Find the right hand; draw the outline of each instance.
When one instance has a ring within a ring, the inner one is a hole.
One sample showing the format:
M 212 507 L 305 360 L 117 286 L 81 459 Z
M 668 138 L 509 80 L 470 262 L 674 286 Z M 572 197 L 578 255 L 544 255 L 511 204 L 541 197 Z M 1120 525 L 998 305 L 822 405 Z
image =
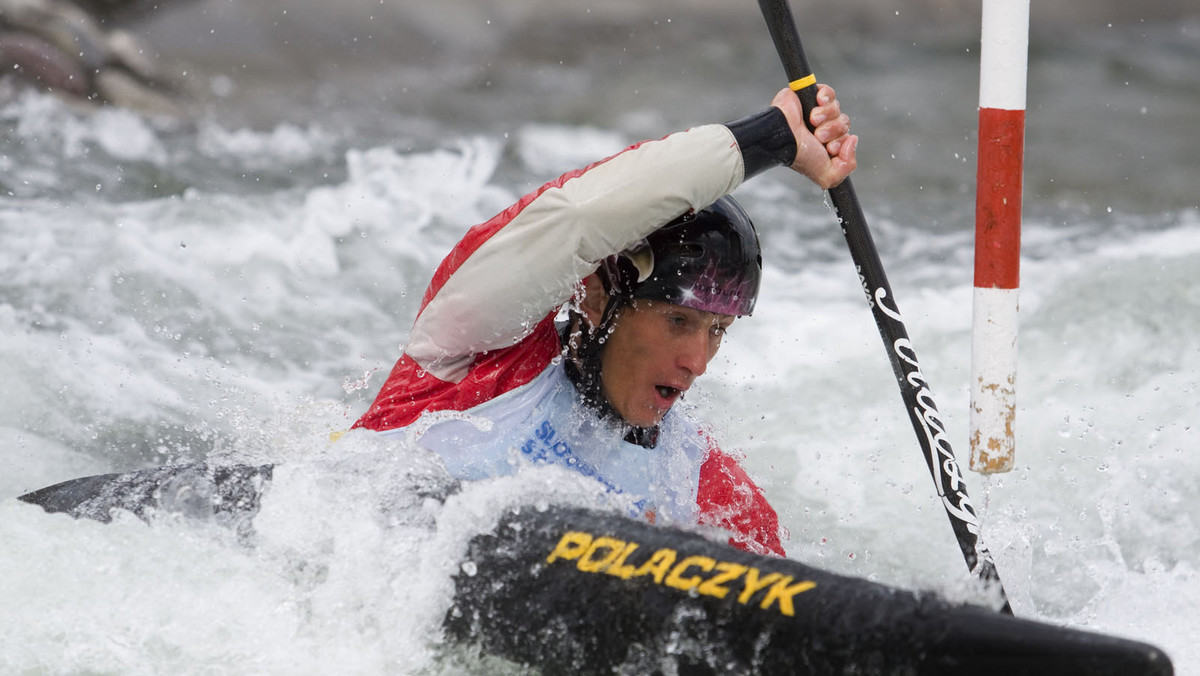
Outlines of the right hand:
M 798 96 L 788 87 L 775 94 L 772 104 L 783 112 L 796 138 L 797 154 L 791 168 L 807 177 L 820 187 L 827 190 L 838 185 L 857 168 L 856 153 L 858 136 L 849 134 L 850 124 L 849 117 L 841 111 L 834 89 L 821 83 L 818 87 L 817 100 L 818 104 L 809 115 L 816 132 L 810 132 L 803 120 L 803 112 Z

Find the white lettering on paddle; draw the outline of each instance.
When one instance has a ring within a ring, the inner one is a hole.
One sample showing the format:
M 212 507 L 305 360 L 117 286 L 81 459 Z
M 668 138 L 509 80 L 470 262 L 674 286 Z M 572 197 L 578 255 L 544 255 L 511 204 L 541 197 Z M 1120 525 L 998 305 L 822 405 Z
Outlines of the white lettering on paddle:
M 940 467 L 941 471 L 935 479 L 935 487 L 948 513 L 962 522 L 970 533 L 978 538 L 980 527 L 971 501 L 965 490 L 965 484 L 932 395 L 910 340 L 904 337 L 895 341 L 892 348 L 902 363 L 911 367 L 904 377 L 911 386 L 917 389 L 915 397 L 918 405 L 912 412 L 919 422 L 927 440 L 926 449 L 930 455 L 928 459 L 931 468 Z M 897 308 L 890 307 L 883 302 L 887 295 L 887 290 L 879 286 L 873 295 L 874 301 L 885 315 L 903 325 L 903 320 Z M 974 543 L 976 558 L 973 567 L 990 557 L 978 539 Z

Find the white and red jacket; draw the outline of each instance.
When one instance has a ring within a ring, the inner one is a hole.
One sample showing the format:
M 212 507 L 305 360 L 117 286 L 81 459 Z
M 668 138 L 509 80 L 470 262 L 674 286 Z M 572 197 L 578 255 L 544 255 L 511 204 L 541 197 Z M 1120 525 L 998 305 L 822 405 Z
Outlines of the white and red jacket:
M 731 531 L 731 544 L 748 550 L 783 555 L 778 518 L 760 490 L 731 456 L 721 451 L 701 427 L 672 411 L 664 418 L 656 448 L 626 448 L 620 432 L 592 424 L 583 431 L 564 394 L 560 340 L 553 320 L 583 278 L 595 271 L 600 262 L 690 209 L 701 209 L 731 191 L 762 164 L 762 151 L 745 152 L 745 134 L 735 134 L 736 124 L 698 127 L 631 147 L 607 159 L 553 180 L 486 222 L 471 228 L 439 266 L 424 296 L 405 349 L 372 405 L 354 426 L 381 431 L 404 429 L 421 419 L 421 442 L 440 452 L 452 472 L 464 479 L 505 472 L 505 463 L 496 449 L 506 445 L 509 460 L 560 461 L 638 500 L 635 506 Z M 689 484 L 664 493 L 663 483 L 653 479 L 664 472 Z M 662 503 L 679 501 L 692 501 L 690 515 Z M 782 115 L 767 115 L 777 139 Z M 481 428 L 462 422 L 474 415 L 489 421 Z M 586 458 L 577 455 L 583 445 L 596 446 Z

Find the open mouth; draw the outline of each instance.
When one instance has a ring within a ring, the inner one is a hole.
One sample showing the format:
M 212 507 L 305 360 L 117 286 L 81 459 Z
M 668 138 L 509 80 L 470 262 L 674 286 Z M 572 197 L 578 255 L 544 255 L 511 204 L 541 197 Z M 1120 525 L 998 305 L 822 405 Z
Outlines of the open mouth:
M 660 396 L 668 400 L 672 400 L 678 396 L 681 392 L 680 389 L 664 385 L 656 385 L 656 389 Z

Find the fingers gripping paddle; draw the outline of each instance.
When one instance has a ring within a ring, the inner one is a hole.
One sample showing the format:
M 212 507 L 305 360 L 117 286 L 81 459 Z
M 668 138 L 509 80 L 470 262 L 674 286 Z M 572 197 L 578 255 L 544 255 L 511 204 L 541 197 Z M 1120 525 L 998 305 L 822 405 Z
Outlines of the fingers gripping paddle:
M 977 578 L 996 587 L 1004 600 L 1002 613 L 1013 614 L 991 556 L 979 538 L 979 523 L 932 395 L 908 335 L 850 180 L 846 180 L 829 192 L 874 317 L 887 351 L 907 409 L 930 471 L 968 567 Z M 816 80 L 807 62 L 787 0 L 759 0 L 759 4 L 790 83 L 801 103 L 806 123 L 817 104 Z

